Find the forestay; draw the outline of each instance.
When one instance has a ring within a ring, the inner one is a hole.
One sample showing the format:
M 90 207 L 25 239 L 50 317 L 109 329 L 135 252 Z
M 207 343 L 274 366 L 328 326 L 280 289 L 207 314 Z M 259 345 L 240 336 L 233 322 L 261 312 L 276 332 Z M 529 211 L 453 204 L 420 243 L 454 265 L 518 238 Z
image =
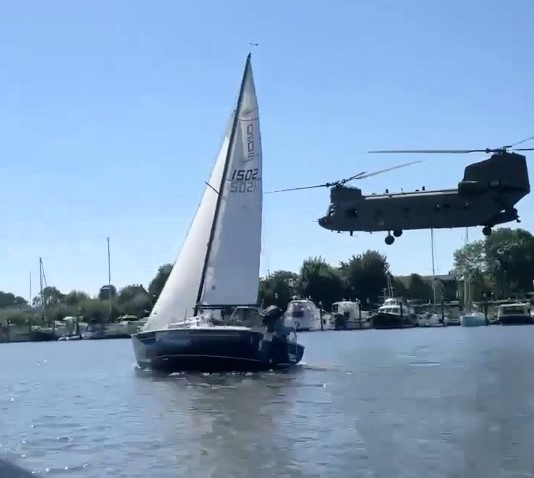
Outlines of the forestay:
M 179 321 L 192 316 L 197 299 L 210 234 L 214 217 L 218 194 L 216 190 L 221 183 L 224 166 L 227 157 L 234 115 L 232 113 L 225 135 L 209 180 L 202 197 L 179 254 L 175 262 L 170 275 L 145 325 L 144 330 L 151 330 L 164 328 L 171 323 Z
M 258 295 L 261 246 L 262 208 L 262 151 L 258 107 L 251 65 L 248 57 L 242 84 L 241 100 L 238 105 L 237 122 L 231 147 L 224 185 L 221 192 L 221 202 L 216 220 L 212 245 L 209 255 L 200 304 L 205 305 L 246 305 L 256 304 Z

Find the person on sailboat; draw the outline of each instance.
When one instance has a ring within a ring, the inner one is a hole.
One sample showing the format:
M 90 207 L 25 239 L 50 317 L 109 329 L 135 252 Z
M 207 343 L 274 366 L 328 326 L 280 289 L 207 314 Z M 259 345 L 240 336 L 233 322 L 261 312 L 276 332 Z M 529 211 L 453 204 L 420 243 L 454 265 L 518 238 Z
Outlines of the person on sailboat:
M 288 337 L 292 329 L 285 326 L 283 317 L 284 313 L 278 307 L 273 305 L 265 309 L 261 314 L 263 317 L 263 323 L 266 329 L 265 334 L 265 338 L 262 344 L 262 350 L 267 358 L 278 363 L 289 363 Z

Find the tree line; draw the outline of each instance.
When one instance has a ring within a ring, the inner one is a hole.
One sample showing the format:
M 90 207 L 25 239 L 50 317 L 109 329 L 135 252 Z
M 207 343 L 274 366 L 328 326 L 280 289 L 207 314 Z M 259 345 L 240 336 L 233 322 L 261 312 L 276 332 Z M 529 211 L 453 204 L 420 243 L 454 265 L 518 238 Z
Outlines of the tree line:
M 40 294 L 33 298 L 30 305 L 26 299 L 10 293 L 0 292 L 0 322 L 8 320 L 14 323 L 26 323 L 30 319 L 49 323 L 67 316 L 81 316 L 87 319 L 108 319 L 111 311 L 111 319 L 113 320 L 125 315 L 144 317 L 149 313 L 163 288 L 172 268 L 172 264 L 165 264 L 159 268 L 156 275 L 149 284 L 148 289 L 139 284 L 132 284 L 117 290 L 114 285 L 105 285 L 101 287 L 95 297 L 91 297 L 86 291 L 73 290 L 65 294 L 53 286 L 45 287 Z
M 416 273 L 406 277 L 396 277 L 392 275 L 386 256 L 374 250 L 368 250 L 336 265 L 329 264 L 321 257 L 310 257 L 304 261 L 298 273 L 281 269 L 261 278 L 258 301 L 265 306 L 276 305 L 284 310 L 293 298 L 309 298 L 327 310 L 335 301 L 359 299 L 365 307 L 379 303 L 390 281 L 396 295 L 409 299 L 432 300 L 434 293 L 431 283 Z M 527 293 L 533 289 L 534 271 L 534 236 L 524 229 L 501 228 L 494 231 L 492 235 L 465 245 L 454 253 L 454 274 L 460 279 L 465 278 L 471 285 L 471 296 L 473 300 L 498 299 Z M 124 315 L 146 316 L 151 310 L 163 288 L 172 269 L 172 263 L 160 266 L 147 289 L 138 284 L 129 285 L 117 291 L 114 285 L 101 287 L 96 297 L 91 297 L 87 292 L 74 290 L 65 294 L 55 287 L 46 287 L 29 305 L 24 298 L 0 291 L 0 320 L 20 321 L 43 316 L 49 321 L 60 319 L 66 316 L 83 316 L 87 318 L 102 319 L 108 318 L 110 309 L 112 320 Z M 448 283 L 442 293 L 443 300 L 463 299 L 456 282 Z
M 504 299 L 518 297 L 523 297 L 534 290 L 534 237 L 530 232 L 523 229 L 500 228 L 493 231 L 491 235 L 482 240 L 474 241 L 466 245 L 454 253 L 454 266 L 456 273 L 459 277 L 464 278 L 471 284 L 471 297 L 476 301 Z

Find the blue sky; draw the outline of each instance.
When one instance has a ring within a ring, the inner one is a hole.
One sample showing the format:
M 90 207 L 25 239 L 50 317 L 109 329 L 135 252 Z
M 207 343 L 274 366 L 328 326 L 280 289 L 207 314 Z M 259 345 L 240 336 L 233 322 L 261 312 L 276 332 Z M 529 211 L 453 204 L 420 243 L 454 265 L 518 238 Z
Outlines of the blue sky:
M 48 283 L 64 291 L 81 288 L 93 294 L 107 281 L 106 236 L 111 237 L 112 281 L 119 287 L 132 283 L 148 284 L 160 264 L 174 261 L 216 155 L 229 113 L 233 108 L 250 40 L 260 43 L 252 58 L 260 109 L 264 156 L 264 189 L 268 190 L 338 179 L 365 170 L 380 169 L 412 159 L 408 156 L 368 155 L 366 150 L 384 148 L 496 147 L 534 134 L 534 65 L 532 61 L 534 3 L 528 0 L 496 1 L 339 0 L 278 2 L 201 0 L 178 1 L 100 0 L 86 2 L 36 1 L 5 2 L 0 14 L 0 136 L 2 225 L 0 231 L 0 289 L 28 296 L 28 274 L 32 270 L 36 289 L 39 255 L 43 258 Z M 314 221 L 325 212 L 330 194 L 327 189 L 267 196 L 265 202 L 265 245 L 262 268 L 297 270 L 305 257 L 319 255 L 334 263 L 370 248 L 386 252 L 394 274 L 431 272 L 430 231 L 407 232 L 392 246 L 384 245 L 384 234 L 339 235 L 321 229 Z M 357 183 L 366 192 L 455 186 L 466 164 L 485 156 L 435 156 L 416 165 Z M 463 244 L 464 230 L 448 230 L 435 232 L 437 271 L 445 274 L 452 266 L 452 252 Z M 528 196 L 518 204 L 525 229 L 534 228 L 534 199 Z M 481 238 L 480 230 L 471 230 L 470 239 Z

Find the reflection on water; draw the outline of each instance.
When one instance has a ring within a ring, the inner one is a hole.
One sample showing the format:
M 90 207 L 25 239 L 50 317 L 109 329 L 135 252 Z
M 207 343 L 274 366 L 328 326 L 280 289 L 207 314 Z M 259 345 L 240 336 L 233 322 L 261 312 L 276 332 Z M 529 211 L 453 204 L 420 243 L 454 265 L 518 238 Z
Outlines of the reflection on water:
M 239 374 L 178 374 L 163 378 L 136 370 L 129 340 L 0 345 L 0 455 L 14 458 L 20 463 L 47 476 L 101 477 L 268 477 L 317 477 L 332 474 L 342 477 L 509 477 L 530 476 L 534 466 L 530 451 L 534 441 L 534 375 L 530 371 L 534 356 L 534 327 L 492 327 L 472 329 L 459 328 L 383 331 L 315 332 L 298 336 L 307 346 L 304 365 L 286 373 Z

